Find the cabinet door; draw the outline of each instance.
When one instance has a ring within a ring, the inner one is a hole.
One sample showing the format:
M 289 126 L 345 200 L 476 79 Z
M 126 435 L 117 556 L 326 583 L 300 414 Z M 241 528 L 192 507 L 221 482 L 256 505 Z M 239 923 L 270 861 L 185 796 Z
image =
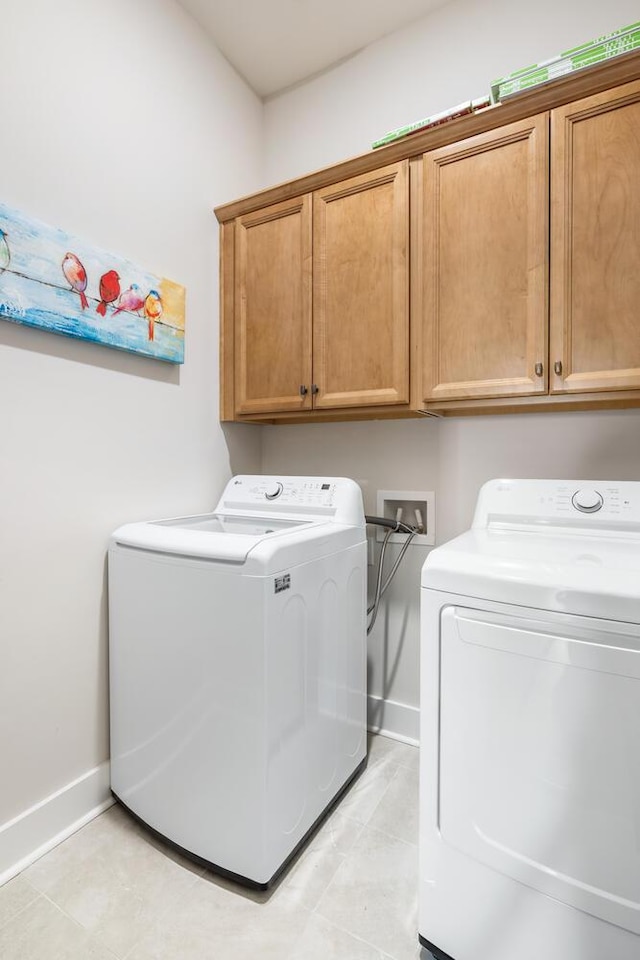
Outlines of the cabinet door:
M 311 196 L 307 195 L 239 217 L 236 222 L 235 339 L 235 404 L 237 413 L 250 413 L 305 410 L 311 408 Z M 301 394 L 301 386 L 309 392 Z
M 551 268 L 552 272 L 551 333 L 552 392 L 612 390 L 640 388 L 640 82 L 637 81 L 570 104 L 552 111 L 552 227 Z
M 547 389 L 546 369 L 548 308 L 547 289 L 548 217 L 548 114 L 544 114 L 448 146 L 423 156 L 423 255 L 418 262 L 416 282 L 422 280 L 423 346 L 424 361 L 422 395 L 424 400 L 512 396 L 545 393 Z
M 314 301 L 313 356 L 314 381 L 318 389 L 313 405 L 319 408 L 407 403 L 409 396 L 408 235 L 408 161 L 398 163 L 314 192 Z

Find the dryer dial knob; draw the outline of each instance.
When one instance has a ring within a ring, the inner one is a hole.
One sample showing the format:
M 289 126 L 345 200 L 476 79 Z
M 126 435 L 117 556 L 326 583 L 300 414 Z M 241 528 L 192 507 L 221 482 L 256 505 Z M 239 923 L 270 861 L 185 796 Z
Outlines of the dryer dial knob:
M 265 489 L 265 496 L 267 500 L 274 500 L 279 497 L 283 490 L 283 484 L 278 481 L 266 485 L 268 486 Z
M 576 509 L 584 513 L 593 513 L 599 511 L 602 507 L 604 502 L 601 494 L 593 488 L 584 488 L 573 493 L 572 502 Z

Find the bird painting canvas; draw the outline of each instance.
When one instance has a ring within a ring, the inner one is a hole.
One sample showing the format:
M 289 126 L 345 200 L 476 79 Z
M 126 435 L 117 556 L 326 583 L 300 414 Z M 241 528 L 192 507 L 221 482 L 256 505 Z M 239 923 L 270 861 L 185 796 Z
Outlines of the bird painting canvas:
M 177 364 L 184 363 L 185 291 L 183 286 L 151 273 L 121 257 L 104 251 L 57 228 L 51 227 L 0 203 L 0 318 L 21 324 L 75 337 Z

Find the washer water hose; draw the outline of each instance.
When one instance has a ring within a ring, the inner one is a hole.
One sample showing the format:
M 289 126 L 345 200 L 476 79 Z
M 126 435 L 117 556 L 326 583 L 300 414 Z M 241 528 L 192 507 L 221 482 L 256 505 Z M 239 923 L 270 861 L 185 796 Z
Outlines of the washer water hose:
M 367 635 L 371 632 L 377 617 L 380 601 L 391 582 L 405 554 L 408 547 L 418 531 L 418 528 L 412 527 L 399 520 L 391 520 L 386 518 L 371 516 L 364 516 L 367 524 L 376 525 L 388 528 L 382 544 L 376 577 L 376 587 L 373 602 L 367 609 L 367 615 L 372 616 L 367 628 Z M 407 537 L 391 570 L 384 583 L 382 583 L 384 559 L 390 536 L 395 532 L 406 533 Z

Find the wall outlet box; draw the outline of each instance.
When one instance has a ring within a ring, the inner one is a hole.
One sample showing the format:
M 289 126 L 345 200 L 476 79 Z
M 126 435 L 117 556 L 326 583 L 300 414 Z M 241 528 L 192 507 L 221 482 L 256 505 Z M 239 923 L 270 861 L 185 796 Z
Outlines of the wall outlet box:
M 422 526 L 423 532 L 418 533 L 411 541 L 411 545 L 435 545 L 435 493 L 422 491 L 398 491 L 382 490 L 377 492 L 377 515 L 392 520 L 396 520 L 399 512 L 402 522 L 412 527 Z M 407 535 L 403 533 L 392 533 L 388 542 L 404 543 Z M 377 541 L 383 541 L 387 531 L 382 527 L 377 527 Z

